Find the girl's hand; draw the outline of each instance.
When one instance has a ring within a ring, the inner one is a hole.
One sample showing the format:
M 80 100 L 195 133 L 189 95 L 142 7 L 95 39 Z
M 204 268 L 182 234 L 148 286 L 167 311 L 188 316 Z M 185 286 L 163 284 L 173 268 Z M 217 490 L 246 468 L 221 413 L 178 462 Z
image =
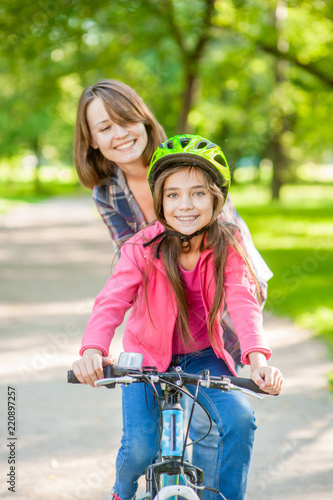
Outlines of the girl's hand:
M 261 389 L 269 394 L 275 395 L 280 393 L 282 386 L 283 381 L 283 377 L 279 369 L 274 367 L 267 366 L 266 356 L 260 352 L 252 352 L 248 354 L 251 366 L 251 378 L 259 387 Z
M 94 382 L 103 378 L 103 367 L 113 363 L 114 359 L 109 356 L 104 357 L 102 352 L 98 349 L 86 349 L 83 354 L 82 358 L 78 360 L 73 363 L 73 371 L 79 381 L 83 384 L 88 384 L 95 388 Z
M 282 388 L 283 378 L 281 373 L 279 369 L 274 367 L 266 366 L 261 366 L 251 371 L 251 378 L 261 389 L 269 394 L 279 394 Z

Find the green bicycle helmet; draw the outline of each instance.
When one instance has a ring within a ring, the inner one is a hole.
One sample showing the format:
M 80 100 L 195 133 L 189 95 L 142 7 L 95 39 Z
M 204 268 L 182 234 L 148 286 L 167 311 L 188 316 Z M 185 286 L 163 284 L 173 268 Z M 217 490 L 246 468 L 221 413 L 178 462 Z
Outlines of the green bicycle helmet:
M 174 165 L 184 166 L 189 165 L 197 166 L 208 172 L 219 187 L 226 199 L 230 185 L 230 172 L 228 164 L 224 155 L 219 146 L 198 135 L 185 134 L 181 135 L 177 135 L 160 144 L 154 154 L 151 161 L 147 176 L 151 191 L 153 194 L 155 183 L 162 171 Z

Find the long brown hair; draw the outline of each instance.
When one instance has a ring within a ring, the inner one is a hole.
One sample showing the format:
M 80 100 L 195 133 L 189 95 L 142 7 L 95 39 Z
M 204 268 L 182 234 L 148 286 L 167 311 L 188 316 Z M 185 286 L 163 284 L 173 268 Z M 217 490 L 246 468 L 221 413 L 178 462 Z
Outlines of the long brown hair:
M 81 183 L 86 187 L 90 189 L 99 184 L 113 173 L 115 164 L 103 156 L 99 149 L 94 149 L 91 145 L 91 133 L 88 125 L 86 113 L 88 105 L 96 98 L 101 99 L 110 118 L 116 123 L 125 126 L 130 123 L 144 123 L 148 137 L 147 145 L 143 155 L 144 164 L 148 166 L 152 156 L 159 143 L 163 142 L 166 138 L 166 134 L 156 118 L 142 99 L 131 87 L 117 80 L 106 79 L 98 82 L 94 85 L 86 88 L 81 95 L 78 106 L 75 131 L 73 161 Z
M 163 196 L 164 184 L 167 177 L 183 168 L 198 170 L 204 175 L 207 184 L 207 188 L 213 196 L 213 215 L 205 237 L 202 241 L 200 251 L 213 248 L 214 252 L 214 277 L 208 286 L 215 286 L 214 298 L 210 308 L 207 327 L 211 344 L 216 345 L 214 337 L 214 326 L 224 298 L 224 273 L 228 247 L 228 243 L 239 253 L 246 263 L 250 274 L 256 286 L 258 300 L 260 300 L 259 287 L 254 273 L 245 252 L 235 236 L 239 230 L 237 226 L 231 223 L 223 222 L 218 219 L 225 201 L 222 193 L 209 174 L 199 167 L 195 166 L 186 167 L 172 166 L 161 173 L 156 182 L 153 195 L 155 213 L 159 221 L 168 229 L 172 229 L 165 220 L 163 209 Z M 161 253 L 168 280 L 175 294 L 178 307 L 177 325 L 184 345 L 188 347 L 193 339 L 189 329 L 189 313 L 185 290 L 185 286 L 183 282 L 178 263 L 180 254 L 187 253 L 191 250 L 191 240 L 184 245 L 178 236 L 169 236 L 165 241 L 161 249 Z

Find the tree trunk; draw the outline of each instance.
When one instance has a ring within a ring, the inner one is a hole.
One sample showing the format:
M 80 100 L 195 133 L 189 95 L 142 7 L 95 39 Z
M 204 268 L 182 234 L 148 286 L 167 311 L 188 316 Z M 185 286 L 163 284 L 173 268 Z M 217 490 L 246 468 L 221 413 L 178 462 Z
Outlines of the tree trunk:
M 34 153 L 37 159 L 37 162 L 35 167 L 34 184 L 34 191 L 37 195 L 42 193 L 43 191 L 42 183 L 40 179 L 40 169 L 42 162 L 42 152 L 38 142 L 38 138 L 34 139 L 34 143 L 33 147 Z
M 183 95 L 183 100 L 182 107 L 178 124 L 177 129 L 177 133 L 181 134 L 184 133 L 191 133 L 190 127 L 188 121 L 188 116 L 194 101 L 195 101 L 195 94 L 196 86 L 198 78 L 198 74 L 188 69 L 185 73 L 185 89 Z
M 271 155 L 273 166 L 273 174 L 271 186 L 271 194 L 273 200 L 280 200 L 280 191 L 284 181 L 283 174 L 288 165 L 288 159 L 284 152 L 281 139 L 284 132 L 289 129 L 289 123 L 281 108 L 277 105 L 273 113 L 275 116 L 275 123 L 280 123 L 280 127 L 275 125 L 278 129 L 273 134 L 270 145 Z M 274 15 L 274 19 L 277 38 L 277 42 L 278 56 L 275 62 L 275 66 L 274 70 L 275 76 L 275 82 L 277 87 L 283 83 L 286 79 L 285 63 L 282 57 L 280 57 L 282 41 L 287 42 L 281 36 L 281 31 L 288 14 L 287 5 L 284 0 L 279 0 Z
M 170 27 L 170 30 L 179 48 L 182 57 L 184 70 L 184 83 L 183 102 L 177 128 L 177 133 L 185 133 L 189 131 L 188 116 L 195 100 L 196 85 L 199 79 L 200 61 L 210 37 L 210 30 L 212 23 L 212 17 L 214 10 L 215 0 L 205 0 L 205 8 L 203 14 L 203 19 L 202 32 L 195 45 L 192 49 L 187 48 L 186 39 L 177 25 L 173 2 L 170 0 L 163 0 L 162 4 L 163 8 L 163 12 L 166 16 Z
M 271 186 L 271 194 L 273 200 L 280 200 L 280 190 L 283 185 L 283 172 L 287 164 L 287 160 L 282 147 L 280 140 L 280 136 L 278 136 L 271 142 L 271 156 L 273 163 L 273 174 Z

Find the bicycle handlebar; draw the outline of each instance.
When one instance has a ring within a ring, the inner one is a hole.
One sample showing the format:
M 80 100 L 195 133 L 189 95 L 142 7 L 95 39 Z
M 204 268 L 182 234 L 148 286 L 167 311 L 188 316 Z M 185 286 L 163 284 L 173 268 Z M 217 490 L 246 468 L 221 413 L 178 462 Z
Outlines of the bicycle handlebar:
M 103 368 L 104 378 L 97 382 L 97 385 L 104 385 L 108 388 L 114 388 L 117 383 L 124 383 L 141 382 L 145 383 L 154 382 L 169 382 L 179 386 L 190 385 L 198 385 L 211 388 L 215 388 L 226 391 L 231 389 L 236 390 L 238 389 L 253 392 L 251 393 L 270 395 L 262 390 L 250 379 L 231 376 L 211 376 L 207 371 L 200 375 L 194 374 L 189 374 L 181 370 L 177 370 L 170 372 L 158 372 L 155 368 L 143 367 L 141 371 L 124 368 L 114 365 L 108 365 Z M 67 379 L 68 383 L 76 384 L 80 383 L 71 369 L 67 375 Z

